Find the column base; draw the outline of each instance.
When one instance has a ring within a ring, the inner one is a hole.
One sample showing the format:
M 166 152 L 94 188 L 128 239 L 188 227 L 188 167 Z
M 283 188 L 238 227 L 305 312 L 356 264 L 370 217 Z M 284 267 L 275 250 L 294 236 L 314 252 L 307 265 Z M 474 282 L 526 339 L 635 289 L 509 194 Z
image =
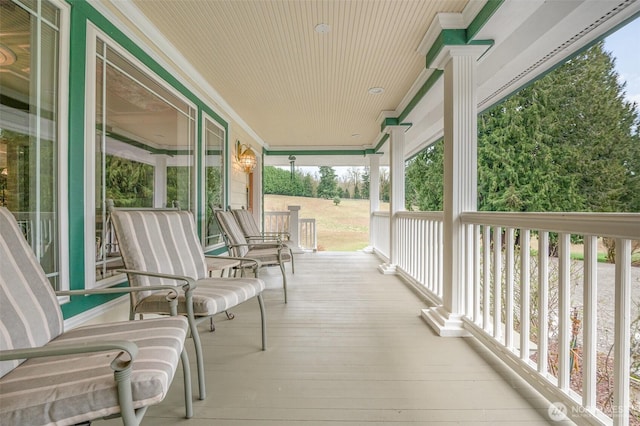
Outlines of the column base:
M 368 246 L 361 250 L 363 251 L 363 252 L 371 254 L 374 253 L 374 249 L 373 246 Z
M 464 328 L 464 324 L 462 320 L 463 314 L 451 314 L 442 306 L 439 306 L 422 310 L 422 318 L 442 337 L 467 337 L 472 335 Z
M 395 274 L 397 273 L 396 266 L 397 265 L 389 263 L 385 263 L 378 266 L 378 270 L 383 274 L 388 275 Z

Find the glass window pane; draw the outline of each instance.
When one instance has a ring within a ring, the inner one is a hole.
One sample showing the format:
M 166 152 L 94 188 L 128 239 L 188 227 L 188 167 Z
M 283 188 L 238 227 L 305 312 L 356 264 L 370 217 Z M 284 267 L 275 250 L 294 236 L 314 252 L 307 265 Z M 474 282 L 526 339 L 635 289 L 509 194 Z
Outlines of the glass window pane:
M 43 19 L 44 19 L 53 25 L 57 28 L 59 25 L 59 15 L 60 13 L 57 7 L 47 1 L 40 1 L 41 8 L 41 12 Z
M 205 130 L 204 134 L 205 142 L 205 188 L 206 206 L 205 219 L 206 223 L 204 241 L 204 247 L 215 245 L 222 242 L 222 236 L 214 216 L 214 209 L 223 207 L 223 164 L 224 130 L 214 124 L 210 120 L 205 120 Z
M 102 40 L 97 39 L 96 76 L 95 198 L 96 202 L 96 281 L 116 276 L 115 270 L 122 267 L 118 246 L 108 215 L 108 204 L 115 207 L 156 208 L 178 205 L 183 209 L 193 209 L 193 200 L 195 128 L 193 108 L 160 84 L 145 70 L 124 57 Z
M 59 35 L 57 30 L 42 24 L 36 17 L 37 8 L 30 13 L 18 5 L 4 7 L 0 16 L 0 26 L 3 30 L 2 40 L 4 55 L 7 59 L 3 65 L 4 72 L 0 73 L 1 112 L 0 121 L 0 204 L 9 208 L 16 217 L 26 237 L 55 288 L 59 286 L 59 280 L 58 193 L 59 189 L 58 176 L 58 87 Z M 43 2 L 42 6 L 53 17 L 60 13 L 50 2 Z M 28 6 L 37 7 L 35 3 L 26 2 Z

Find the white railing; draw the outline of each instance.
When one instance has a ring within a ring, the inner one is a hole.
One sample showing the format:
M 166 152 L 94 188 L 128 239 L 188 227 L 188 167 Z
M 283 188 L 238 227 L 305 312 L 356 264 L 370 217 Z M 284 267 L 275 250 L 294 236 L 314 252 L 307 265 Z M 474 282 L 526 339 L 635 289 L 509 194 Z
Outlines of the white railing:
M 568 415 L 581 423 L 604 425 L 627 425 L 640 419 L 640 267 L 632 267 L 632 253 L 640 244 L 640 214 L 552 213 L 492 213 L 469 212 L 461 215 L 469 248 L 466 252 L 471 258 L 465 264 L 472 265 L 471 280 L 464 289 L 465 327 L 475 336 L 550 400 L 557 403 L 558 411 L 565 407 Z M 400 212 L 395 215 L 398 242 L 397 269 L 402 277 L 423 286 L 437 302 L 443 296 L 443 228 L 441 212 Z M 377 212 L 372 215 L 372 244 L 377 253 L 388 258 L 390 225 L 388 212 Z M 604 242 L 615 245 L 615 265 L 598 262 L 598 246 Z
M 389 212 L 382 211 L 372 212 L 371 223 L 371 244 L 376 253 L 387 260 L 389 259 L 390 247 L 390 240 L 389 235 L 390 231 Z
M 433 300 L 441 304 L 443 287 L 443 225 L 443 212 L 398 212 L 396 216 L 399 242 L 398 247 L 398 263 L 396 267 L 413 281 L 426 289 Z
M 274 233 L 289 232 L 290 228 L 290 211 L 270 211 L 268 212 L 264 212 L 264 232 Z
M 466 327 L 476 336 L 505 360 L 519 367 L 515 369 L 551 401 L 564 404 L 570 417 L 593 424 L 629 425 L 630 416 L 640 416 L 638 388 L 630 376 L 640 374 L 640 354 L 636 345 L 632 355 L 632 342 L 638 346 L 640 327 L 638 307 L 632 307 L 632 282 L 631 249 L 633 240 L 640 240 L 640 214 L 520 213 L 484 213 L 474 212 L 461 215 L 473 248 L 474 279 L 467 297 Z M 597 255 L 598 237 L 615 241 L 615 266 L 598 264 Z M 577 237 L 584 240 L 580 261 L 572 260 L 571 241 Z M 640 273 L 634 268 L 634 298 L 640 297 Z M 548 255 L 557 241 L 557 257 Z
M 299 218 L 296 225 L 294 218 L 298 215 L 292 215 L 290 211 L 270 211 L 264 213 L 264 231 L 272 233 L 285 232 L 298 239 L 297 244 L 300 249 L 307 251 L 317 251 L 317 231 L 315 218 Z M 292 226 L 297 226 L 298 230 L 297 236 L 291 232 Z
M 59 282 L 59 260 L 57 242 L 57 228 L 56 213 L 50 212 L 12 212 L 16 219 L 28 243 L 32 248 L 45 272 L 55 289 L 58 289 Z
M 316 218 L 300 218 L 299 221 L 299 242 L 301 249 L 306 250 L 317 251 L 317 241 L 316 222 Z

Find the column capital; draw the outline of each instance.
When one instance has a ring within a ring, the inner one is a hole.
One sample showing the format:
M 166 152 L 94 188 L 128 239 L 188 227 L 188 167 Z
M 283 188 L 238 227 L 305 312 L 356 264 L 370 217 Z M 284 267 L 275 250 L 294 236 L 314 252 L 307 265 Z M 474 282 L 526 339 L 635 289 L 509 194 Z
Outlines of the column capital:
M 470 56 L 477 60 L 492 46 L 493 41 L 489 40 L 483 40 L 473 44 L 463 45 L 444 45 L 442 48 L 434 57 L 427 61 L 427 68 L 433 68 L 443 70 L 451 59 L 455 57 Z

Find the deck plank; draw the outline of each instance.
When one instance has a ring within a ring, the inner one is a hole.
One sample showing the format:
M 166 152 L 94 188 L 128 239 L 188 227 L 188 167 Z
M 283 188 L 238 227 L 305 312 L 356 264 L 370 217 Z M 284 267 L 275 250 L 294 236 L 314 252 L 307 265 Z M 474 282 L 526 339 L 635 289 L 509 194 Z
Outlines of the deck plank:
M 194 401 L 194 419 L 183 420 L 182 385 L 180 377 L 176 377 L 165 401 L 149 409 L 143 425 L 173 425 L 177 424 L 230 426 L 305 425 L 439 425 L 464 424 L 549 425 L 546 414 L 548 403 L 519 379 L 512 377 L 498 361 L 471 338 L 439 338 L 421 318 L 420 311 L 428 306 L 397 277 L 379 274 L 376 269 L 379 261 L 374 255 L 363 253 L 321 253 L 297 255 L 295 276 L 289 272 L 289 303 L 284 305 L 278 269 L 270 268 L 261 275 L 267 283 L 265 298 L 268 320 L 268 351 L 260 351 L 259 310 L 256 302 L 248 302 L 233 310 L 237 318 L 230 321 L 222 316 L 216 318 L 216 333 L 201 332 L 205 352 L 208 395 L 206 401 Z M 189 344 L 192 363 L 195 358 Z M 112 420 L 95 424 L 111 424 Z

